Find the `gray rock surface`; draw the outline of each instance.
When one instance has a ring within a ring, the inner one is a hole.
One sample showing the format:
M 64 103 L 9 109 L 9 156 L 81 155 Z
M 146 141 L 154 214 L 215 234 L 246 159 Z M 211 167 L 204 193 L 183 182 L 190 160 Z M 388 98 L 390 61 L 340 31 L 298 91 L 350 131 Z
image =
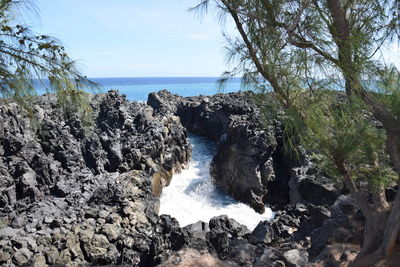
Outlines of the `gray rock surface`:
M 242 93 L 184 98 L 163 91 L 149 95 L 148 104 L 130 102 L 113 90 L 106 94 L 91 96 L 91 104 L 93 111 L 93 125 L 87 126 L 76 116 L 64 118 L 53 95 L 34 98 L 32 103 L 37 118 L 33 121 L 15 103 L 0 100 L 0 220 L 0 264 L 7 266 L 23 265 L 44 266 L 50 265 L 85 266 L 89 265 L 168 266 L 180 264 L 213 264 L 217 266 L 300 266 L 308 261 L 307 250 L 311 250 L 315 257 L 330 241 L 343 240 L 342 232 L 332 233 L 349 225 L 355 229 L 354 222 L 345 221 L 346 215 L 357 216 L 357 211 L 343 198 L 336 199 L 338 191 L 324 182 L 315 181 L 315 176 L 307 174 L 307 166 L 300 166 L 284 154 L 278 122 L 266 128 L 260 124 L 259 110 L 253 102 L 252 93 Z M 159 196 L 163 187 L 169 185 L 173 173 L 178 172 L 187 164 L 191 153 L 186 130 L 208 137 L 218 143 L 218 153 L 213 160 L 212 169 L 216 184 L 238 199 L 249 204 L 259 212 L 263 212 L 265 202 L 270 203 L 276 211 L 274 219 L 270 222 L 261 222 L 253 232 L 226 216 L 213 217 L 209 222 L 200 222 L 181 228 L 175 219 L 165 215 L 157 216 Z M 327 209 L 333 203 L 333 209 Z
M 267 107 L 273 100 L 267 97 L 257 104 L 255 99 L 259 97 L 250 92 L 243 92 L 224 94 L 218 94 L 211 96 L 181 97 L 163 90 L 149 95 L 148 104 L 161 114 L 173 114 L 179 116 L 183 125 L 191 132 L 210 138 L 218 143 L 217 153 L 211 162 L 211 172 L 217 185 L 229 195 L 242 202 L 247 203 L 258 212 L 263 213 L 265 209 L 265 203 L 272 205 L 285 205 L 289 203 L 307 202 L 317 205 L 332 205 L 339 193 L 330 181 L 307 173 L 309 162 L 305 159 L 295 159 L 287 154 L 283 145 L 283 138 L 281 124 L 278 118 L 272 117 L 266 126 L 260 111 L 260 107 Z
M 154 195 L 154 190 L 160 190 L 171 178 L 173 173 L 180 171 L 190 158 L 191 150 L 185 130 L 177 117 L 170 115 L 154 114 L 153 109 L 144 103 L 130 102 L 113 90 L 105 94 L 90 96 L 93 117 L 91 125 L 85 125 L 76 114 L 66 119 L 57 107 L 57 102 L 53 94 L 34 98 L 31 104 L 36 111 L 36 118 L 32 118 L 13 101 L 0 100 L 0 215 L 2 227 L 0 227 L 0 264 L 11 265 L 33 264 L 38 266 L 45 264 L 117 264 L 125 263 L 130 264 L 145 265 L 151 262 L 150 249 L 154 238 L 158 204 L 158 200 Z
M 250 204 L 257 212 L 264 213 L 264 199 L 268 192 L 276 190 L 279 186 L 269 187 L 270 183 L 275 180 L 283 179 L 287 180 L 290 177 L 276 177 L 274 158 L 274 154 L 277 150 L 276 128 L 273 124 L 268 130 L 264 130 L 261 123 L 260 112 L 252 99 L 253 95 L 249 92 L 241 93 L 220 94 L 209 96 L 190 97 L 186 98 L 171 94 L 167 91 L 149 94 L 148 104 L 161 113 L 171 113 L 179 116 L 183 125 L 191 132 L 210 138 L 218 143 L 218 151 L 211 164 L 211 172 L 215 180 L 215 183 L 230 195 L 243 202 Z M 286 204 L 289 197 L 283 197 Z

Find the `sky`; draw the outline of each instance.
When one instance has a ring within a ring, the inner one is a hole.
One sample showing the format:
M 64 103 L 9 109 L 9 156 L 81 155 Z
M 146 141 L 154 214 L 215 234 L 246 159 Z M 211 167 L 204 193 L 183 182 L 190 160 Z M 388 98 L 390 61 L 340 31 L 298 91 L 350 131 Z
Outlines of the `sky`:
M 195 6 L 200 0 L 35 0 L 40 18 L 29 22 L 37 33 L 51 35 L 60 39 L 65 45 L 71 57 L 77 61 L 83 73 L 91 78 L 102 77 L 219 77 L 226 68 L 223 50 L 225 43 L 222 33 L 222 29 L 231 34 L 236 32 L 231 20 L 227 19 L 224 25 L 220 25 L 215 15 L 207 15 L 201 19 L 192 12 L 188 12 L 189 8 Z M 387 62 L 394 63 L 400 69 L 400 51 L 399 44 L 390 44 L 382 51 Z
M 89 77 L 216 77 L 220 76 L 226 68 L 223 52 L 224 40 L 221 33 L 222 29 L 234 29 L 228 21 L 225 26 L 221 26 L 215 16 L 207 16 L 201 19 L 187 9 L 197 4 L 199 0 L 37 0 L 35 2 L 39 10 L 40 19 L 33 22 L 33 28 L 35 32 L 55 36 L 63 42 L 69 51 L 70 57 L 77 60 L 83 72 Z

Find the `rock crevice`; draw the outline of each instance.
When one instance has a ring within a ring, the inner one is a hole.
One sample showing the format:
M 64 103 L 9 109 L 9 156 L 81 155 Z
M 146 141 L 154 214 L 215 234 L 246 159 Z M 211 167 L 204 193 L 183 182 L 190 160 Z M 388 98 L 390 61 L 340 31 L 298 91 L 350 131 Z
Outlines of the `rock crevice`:
M 242 92 L 226 94 L 217 94 L 213 96 L 183 97 L 171 94 L 167 91 L 149 94 L 148 103 L 158 113 L 169 113 L 180 117 L 182 123 L 189 131 L 209 138 L 218 144 L 217 153 L 212 161 L 211 172 L 217 186 L 221 187 L 224 191 L 238 200 L 247 203 L 258 212 L 263 213 L 265 209 L 265 203 L 284 205 L 290 203 L 290 189 L 288 184 L 294 168 L 300 166 L 300 162 L 287 156 L 283 148 L 281 131 L 279 121 L 267 125 L 263 124 L 260 110 L 255 103 L 254 99 L 255 95 L 250 92 Z

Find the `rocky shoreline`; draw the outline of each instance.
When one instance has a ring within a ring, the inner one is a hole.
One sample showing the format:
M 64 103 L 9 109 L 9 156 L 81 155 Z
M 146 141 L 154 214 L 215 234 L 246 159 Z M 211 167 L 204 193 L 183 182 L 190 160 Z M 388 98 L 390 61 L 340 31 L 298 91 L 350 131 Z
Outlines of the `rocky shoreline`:
M 73 266 L 90 265 L 169 266 L 327 266 L 353 260 L 358 248 L 345 243 L 357 244 L 363 225 L 363 218 L 340 187 L 318 174 L 310 171 L 309 163 L 291 160 L 284 152 L 279 121 L 267 127 L 261 123 L 260 113 L 250 93 L 235 93 L 185 98 L 162 91 L 150 94 L 147 104 L 128 101 L 114 90 L 104 94 L 92 96 L 90 100 L 93 111 L 93 124 L 87 127 L 76 117 L 65 119 L 57 108 L 56 98 L 50 95 L 34 98 L 35 117 L 33 121 L 13 102 L 0 102 L 0 233 L 0 264 L 8 266 L 32 265 L 36 266 L 59 265 Z M 181 228 L 176 220 L 166 215 L 158 216 L 159 197 L 163 187 L 168 185 L 174 173 L 181 171 L 190 159 L 191 149 L 187 136 L 187 131 L 210 138 L 218 143 L 218 152 L 213 161 L 211 171 L 217 185 L 230 195 L 262 213 L 267 202 L 277 213 L 271 222 L 263 221 L 251 232 L 244 226 L 225 216 L 216 217 L 207 222 L 200 222 Z
M 230 195 L 240 201 L 247 203 L 257 211 L 263 213 L 265 208 L 265 204 L 282 206 L 303 201 L 318 205 L 332 205 L 339 194 L 333 183 L 323 177 L 318 177 L 306 174 L 309 168 L 309 162 L 297 160 L 287 155 L 283 146 L 282 133 L 280 122 L 276 120 L 270 125 L 263 124 L 259 109 L 255 103 L 253 92 L 244 92 L 185 98 L 171 94 L 167 90 L 149 94 L 148 104 L 154 108 L 158 114 L 173 114 L 180 118 L 183 126 L 193 133 L 210 138 L 218 144 L 217 153 L 212 162 L 211 172 L 217 185 Z
M 94 125 L 85 129 L 77 116 L 66 121 L 56 107 L 56 99 L 52 96 L 37 97 L 33 102 L 37 118 L 33 121 L 14 103 L 3 103 L 0 107 L 0 120 L 2 124 L 0 131 L 0 208 L 2 223 L 0 231 L 0 262 L 7 265 L 19 265 L 33 263 L 37 265 L 74 263 L 79 264 L 89 263 L 102 264 L 120 263 L 135 264 L 150 261 L 150 248 L 155 225 L 157 221 L 155 214 L 159 205 L 156 193 L 169 182 L 174 172 L 181 170 L 190 159 L 191 149 L 186 136 L 186 130 L 181 126 L 177 117 L 171 116 L 153 116 L 153 110 L 144 103 L 130 102 L 113 90 L 107 94 L 94 96 L 91 100 L 94 116 Z

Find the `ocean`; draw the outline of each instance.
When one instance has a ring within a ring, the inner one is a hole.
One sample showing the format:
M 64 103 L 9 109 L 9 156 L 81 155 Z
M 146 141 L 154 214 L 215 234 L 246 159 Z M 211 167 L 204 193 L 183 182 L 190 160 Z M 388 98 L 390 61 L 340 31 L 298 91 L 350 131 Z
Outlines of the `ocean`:
M 136 77 L 138 78 L 95 78 L 89 79 L 100 85 L 100 92 L 106 92 L 112 89 L 118 90 L 121 94 L 125 94 L 128 100 L 135 101 L 147 101 L 148 93 L 155 92 L 166 89 L 172 93 L 187 97 L 188 96 L 207 95 L 211 95 L 222 92 L 226 93 L 229 92 L 235 92 L 243 89 L 241 86 L 241 78 L 234 78 L 225 85 L 223 89 L 218 88 L 218 84 L 217 83 L 218 77 L 148 77 L 142 78 Z

